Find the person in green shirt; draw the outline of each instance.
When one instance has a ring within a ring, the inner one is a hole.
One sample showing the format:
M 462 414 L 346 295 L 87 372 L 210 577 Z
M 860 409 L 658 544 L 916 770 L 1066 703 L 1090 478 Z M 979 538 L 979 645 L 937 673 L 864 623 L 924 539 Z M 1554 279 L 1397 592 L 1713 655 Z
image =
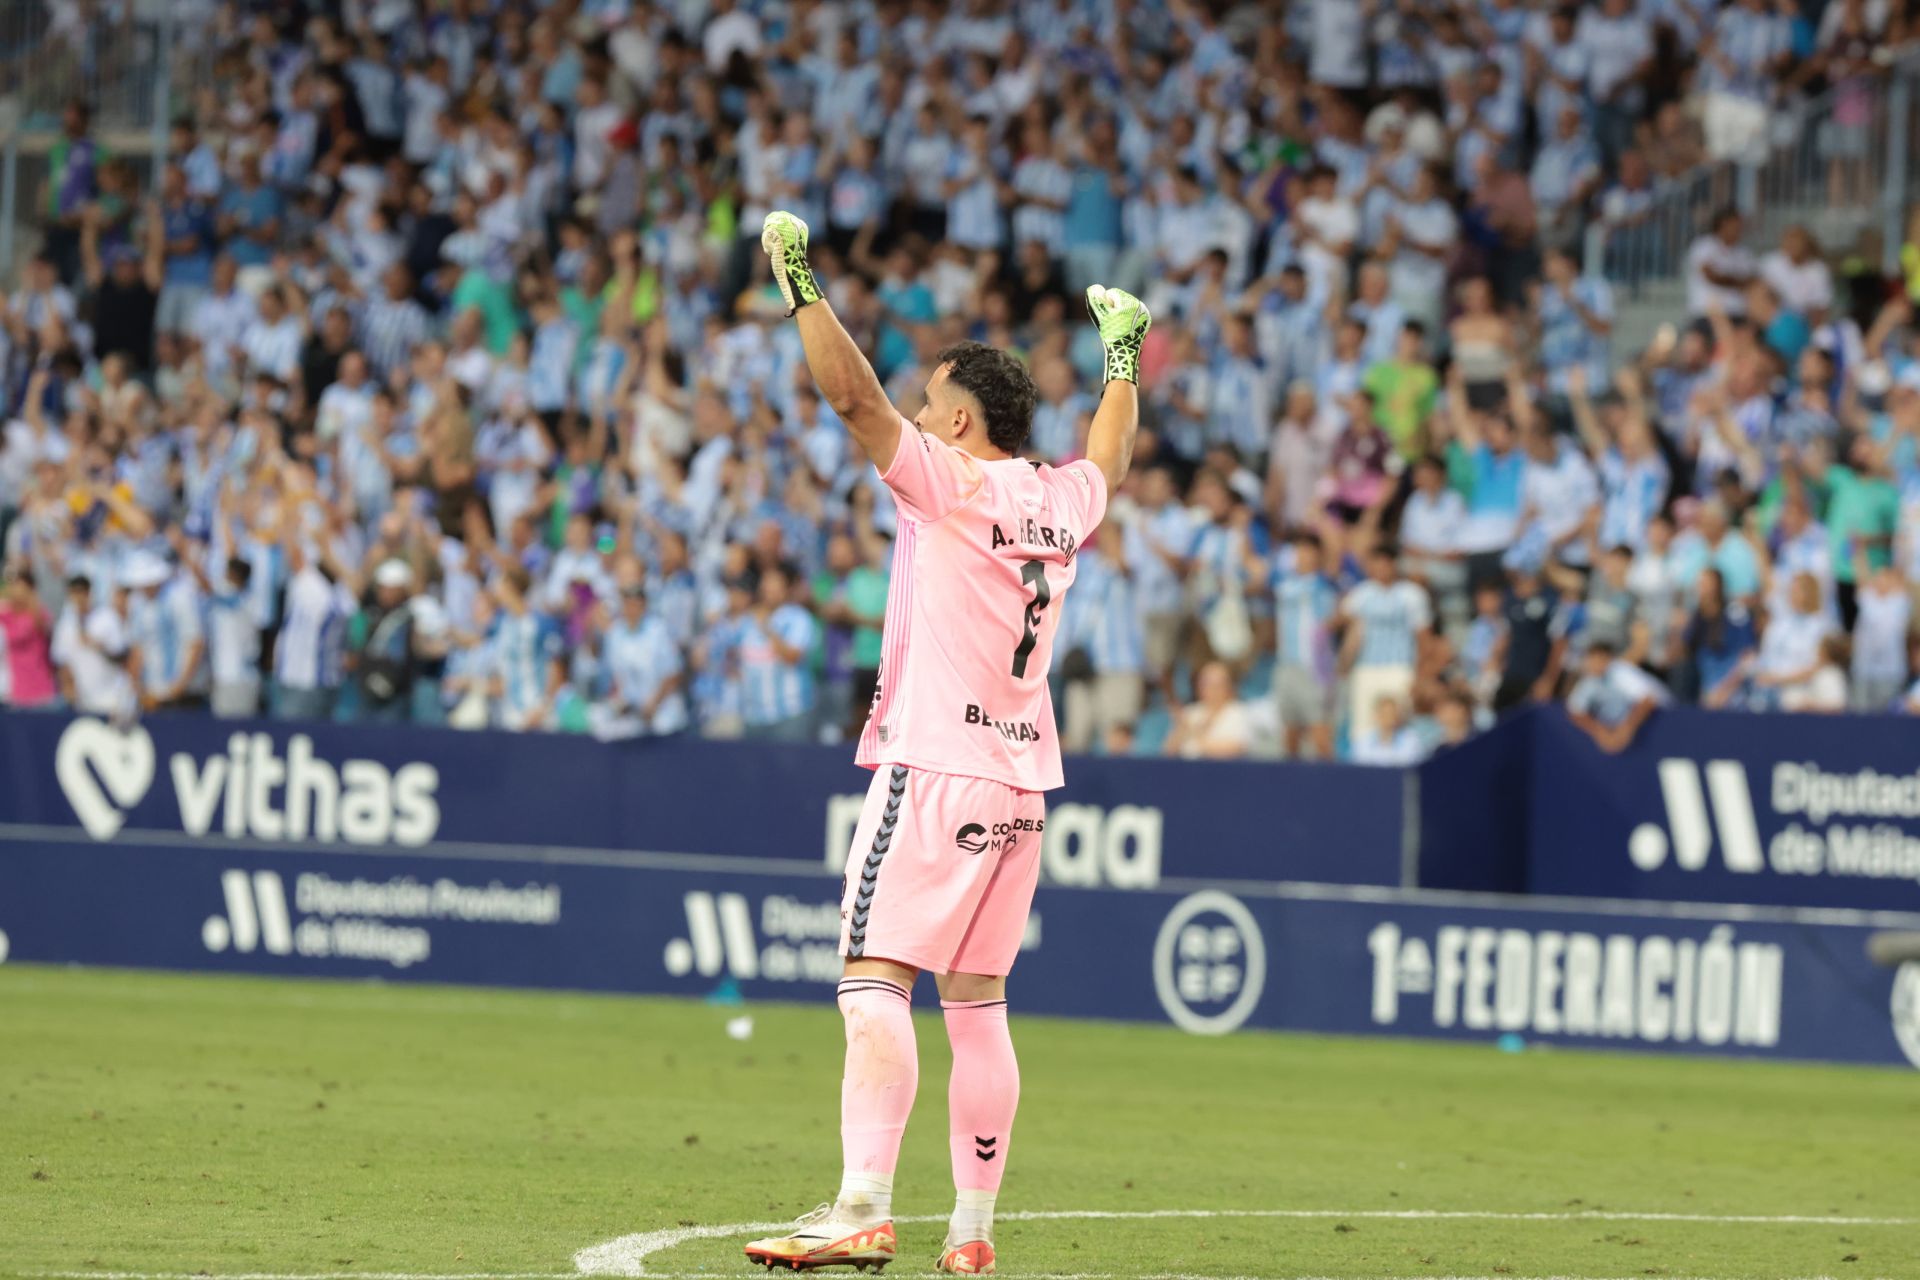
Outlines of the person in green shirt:
M 813 660 L 824 689 L 835 691 L 826 723 L 844 725 L 849 738 L 859 735 L 878 680 L 888 585 L 887 573 L 876 565 L 884 551 L 877 548 L 864 563 L 854 537 L 838 532 L 827 542 L 825 567 L 813 578 L 814 607 L 823 624 Z
M 1855 437 L 1846 454 L 1850 465 L 1830 465 L 1816 480 L 1825 484 L 1829 494 L 1824 520 L 1831 542 L 1834 578 L 1843 624 L 1851 629 L 1857 610 L 1857 552 L 1864 552 L 1864 563 L 1872 571 L 1889 564 L 1900 506 L 1887 446 L 1863 434 Z
M 1408 320 L 1397 338 L 1393 358 L 1370 365 L 1363 375 L 1362 387 L 1373 396 L 1375 422 L 1392 441 L 1397 452 L 1410 463 L 1426 451 L 1423 429 L 1436 404 L 1439 378 L 1425 357 L 1425 327 L 1417 320 Z
M 483 316 L 487 348 L 494 356 L 504 356 L 508 351 L 522 321 L 509 284 L 495 278 L 482 268 L 472 267 L 464 271 L 454 289 L 450 304 L 452 313 L 457 315 L 469 309 L 478 310 Z

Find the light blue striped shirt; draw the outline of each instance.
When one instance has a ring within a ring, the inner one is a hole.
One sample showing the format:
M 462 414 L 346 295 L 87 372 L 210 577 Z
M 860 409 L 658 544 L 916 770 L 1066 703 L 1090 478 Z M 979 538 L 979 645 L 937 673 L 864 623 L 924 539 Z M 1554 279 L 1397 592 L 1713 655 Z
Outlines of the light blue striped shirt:
M 182 679 L 190 646 L 204 637 L 198 594 L 190 582 L 176 576 L 149 597 L 135 595 L 130 610 L 131 643 L 140 656 L 142 686 L 149 692 L 171 691 Z M 203 660 L 188 689 L 204 688 L 206 667 Z
M 947 238 L 955 243 L 970 249 L 1001 248 L 1005 238 L 1005 229 L 996 185 L 987 162 L 979 160 L 963 151 L 955 151 L 947 176 L 953 180 L 965 180 L 965 184 L 947 200 Z
M 1092 411 L 1095 406 L 1091 396 L 1076 391 L 1059 401 L 1042 401 L 1035 410 L 1030 437 L 1032 451 L 1045 459 L 1058 462 L 1071 456 L 1078 444 L 1078 423 L 1081 415 Z
M 626 362 L 627 352 L 619 341 L 602 336 L 593 341 L 577 376 L 577 401 L 583 411 L 590 412 L 597 406 L 603 412 L 611 414 L 617 407 L 613 402 L 613 394 Z
M 1552 283 L 1542 284 L 1539 296 L 1540 358 L 1547 371 L 1550 390 L 1565 395 L 1568 386 L 1567 375 L 1576 366 L 1585 366 L 1591 392 L 1597 395 L 1610 385 L 1610 337 L 1591 328 L 1574 308 L 1574 301 L 1601 321 L 1611 321 L 1615 313 L 1610 285 L 1596 276 L 1580 276 L 1567 292 Z
M 578 340 L 576 329 L 569 320 L 555 318 L 539 326 L 535 333 L 531 349 L 527 383 L 528 402 L 538 413 L 558 412 L 566 408 Z
M 741 708 L 741 683 L 737 670 L 736 656 L 747 621 L 744 617 L 717 616 L 708 625 L 703 640 L 705 661 L 693 678 L 692 691 L 702 724 L 710 724 L 721 718 L 739 715 Z M 725 591 L 718 592 L 722 602 L 718 607 L 724 609 Z
M 284 687 L 301 690 L 335 687 L 339 682 L 339 655 L 343 617 L 337 587 L 310 563 L 287 582 L 283 620 L 274 646 L 275 678 Z
M 1280 666 L 1310 668 L 1320 679 L 1330 679 L 1333 673 L 1333 648 L 1331 640 L 1331 624 L 1339 610 L 1339 592 L 1333 582 L 1323 574 L 1290 573 L 1279 577 L 1275 583 L 1277 655 Z
M 1133 569 L 1139 603 L 1145 615 L 1162 615 L 1180 613 L 1183 607 L 1182 581 L 1154 549 L 1182 557 L 1187 556 L 1195 538 L 1192 521 L 1187 511 L 1175 501 L 1156 511 L 1142 510 L 1139 516 L 1127 526 L 1125 546 L 1127 560 Z
M 749 615 L 742 628 L 739 650 L 742 719 L 750 726 L 775 724 L 805 714 L 813 707 L 814 691 L 809 659 L 816 629 L 813 617 L 801 606 L 790 604 L 775 609 L 764 623 Z M 773 638 L 802 651 L 797 661 L 783 661 L 773 648 Z
M 1064 237 L 1064 205 L 1072 194 L 1073 176 L 1068 170 L 1050 157 L 1042 155 L 1025 158 L 1013 170 L 1012 184 L 1022 203 L 1017 206 L 1012 220 L 1015 241 L 1038 240 L 1056 255 L 1062 250 Z M 1034 203 L 1034 199 L 1060 203 L 1060 208 Z
M 1361 583 L 1348 593 L 1342 607 L 1347 616 L 1361 623 L 1363 629 L 1356 667 L 1411 667 L 1415 664 L 1418 635 L 1430 625 L 1431 617 L 1426 592 L 1412 582 L 1400 581 L 1385 585 L 1369 580 Z
M 1085 648 L 1095 671 L 1100 674 L 1140 674 L 1146 669 L 1144 629 L 1131 576 L 1123 573 L 1091 547 L 1078 553 L 1076 576 L 1066 599 L 1064 622 L 1071 638 L 1064 648 Z
M 603 654 L 616 698 L 637 714 L 656 696 L 662 685 L 683 670 L 684 662 L 664 620 L 650 614 L 635 625 L 617 619 L 606 633 Z M 676 690 L 663 698 L 645 730 L 660 735 L 679 732 L 688 727 L 689 715 L 684 691 Z
M 1246 535 L 1242 530 L 1209 522 L 1201 525 L 1194 536 L 1189 553 L 1194 565 L 1200 610 L 1210 610 L 1228 591 L 1244 595 L 1246 582 L 1245 559 L 1247 548 Z
M 1599 460 L 1598 469 L 1603 501 L 1599 540 L 1602 547 L 1625 545 L 1637 550 L 1643 545 L 1648 522 L 1661 510 L 1670 484 L 1669 468 L 1656 452 L 1629 463 L 1617 449 L 1609 449 Z
M 560 631 L 549 619 L 530 610 L 518 616 L 503 612 L 496 620 L 490 642 L 494 669 L 502 680 L 501 706 L 508 724 L 520 723 L 545 698 L 551 662 L 561 656 L 564 646 Z
M 1211 372 L 1207 436 L 1210 444 L 1227 443 L 1240 451 L 1244 458 L 1264 456 L 1268 449 L 1274 424 L 1266 373 L 1255 359 L 1224 355 Z
M 360 343 L 368 362 L 377 374 L 384 378 L 393 369 L 404 365 L 411 357 L 414 348 L 427 338 L 429 331 L 428 318 L 423 308 L 410 297 L 395 301 L 382 297 L 367 302 L 360 315 L 358 328 Z

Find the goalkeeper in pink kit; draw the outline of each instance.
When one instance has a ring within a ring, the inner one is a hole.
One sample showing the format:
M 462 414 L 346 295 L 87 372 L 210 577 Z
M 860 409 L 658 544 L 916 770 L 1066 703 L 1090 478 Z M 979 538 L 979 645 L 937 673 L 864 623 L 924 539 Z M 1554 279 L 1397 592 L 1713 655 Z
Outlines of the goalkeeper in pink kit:
M 762 239 L 818 387 L 894 493 L 899 511 L 878 689 L 856 759 L 876 772 L 849 856 L 842 908 L 844 977 L 838 988 L 847 1046 L 842 1095 L 843 1180 L 837 1197 L 781 1235 L 748 1243 L 746 1256 L 770 1267 L 883 1266 L 897 1255 L 891 1204 L 893 1172 L 919 1079 L 909 994 L 919 970 L 934 972 L 952 1051 L 948 1126 L 957 1199 L 937 1268 L 957 1275 L 993 1272 L 992 1219 L 1018 1099 L 1018 1070 L 1007 1021 L 1006 979 L 1019 949 L 1038 876 L 1046 790 L 1062 785 L 1061 763 L 1047 679 L 1063 596 L 1075 578 L 1077 550 L 1091 538 L 1130 462 L 1138 422 L 1137 365 L 1150 315 L 1132 295 L 1094 286 L 1087 306 L 1107 351 L 1105 388 L 1089 432 L 1086 458 L 1060 468 L 1021 460 L 1038 396 L 1026 368 L 1010 354 L 973 342 L 939 352 L 916 420 L 902 418 L 833 312 L 806 262 L 807 226 L 790 213 L 769 214 Z

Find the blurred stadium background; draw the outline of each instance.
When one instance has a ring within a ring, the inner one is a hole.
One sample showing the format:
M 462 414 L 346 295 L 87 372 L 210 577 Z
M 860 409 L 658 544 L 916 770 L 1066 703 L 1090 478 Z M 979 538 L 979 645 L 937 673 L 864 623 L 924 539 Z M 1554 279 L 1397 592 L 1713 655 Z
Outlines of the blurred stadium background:
M 1058 1275 L 1918 1275 L 1920 1067 L 1920 644 L 1920 220 L 1912 217 L 1920 15 L 1901 0 L 1175 3 L 642 0 L 16 0 L 0 4 L 0 772 L 0 1275 L 361 1277 L 730 1271 L 732 1227 L 789 1216 L 831 1165 L 838 878 L 864 786 L 848 745 L 874 688 L 894 510 L 811 387 L 755 247 L 768 208 L 809 219 L 826 290 L 909 415 L 937 347 L 970 336 L 1020 350 L 1042 390 L 1032 456 L 1077 457 L 1101 362 L 1076 298 L 1094 280 L 1138 290 L 1153 306 L 1137 464 L 1067 601 L 1054 694 L 1071 760 L 1044 834 L 1044 879 L 1015 985 L 1030 1103 L 1005 1202 L 1053 1217 L 1008 1222 L 1008 1265 Z M 915 1122 L 902 1179 L 943 1187 L 938 1125 Z

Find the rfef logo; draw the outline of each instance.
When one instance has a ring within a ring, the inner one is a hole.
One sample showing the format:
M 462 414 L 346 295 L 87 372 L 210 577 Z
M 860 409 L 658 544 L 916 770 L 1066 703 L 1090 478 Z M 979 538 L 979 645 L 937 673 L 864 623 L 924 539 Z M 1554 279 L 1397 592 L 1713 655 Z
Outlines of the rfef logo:
M 391 770 L 376 760 L 350 759 L 335 764 L 318 756 L 312 737 L 294 732 L 282 746 L 266 732 L 236 732 L 227 739 L 227 751 L 200 758 L 183 751 L 168 758 L 168 773 L 182 830 L 199 837 L 215 831 L 230 838 L 419 846 L 435 838 L 441 815 L 436 796 L 439 776 L 434 765 L 416 761 Z M 68 724 L 55 750 L 55 777 L 82 828 L 97 841 L 114 838 L 151 790 L 156 774 L 156 750 L 147 728 L 137 725 L 123 729 L 83 716 Z
M 1892 1024 L 1896 1040 L 1905 1055 L 1916 1067 L 1920 1067 L 1920 961 L 1907 961 L 1898 968 L 1892 988 L 1891 1005 Z
M 1239 899 L 1217 890 L 1202 890 L 1178 901 L 1159 929 L 1153 953 L 1153 971 L 1156 993 L 1165 1012 L 1177 1027 L 1196 1034 L 1225 1034 L 1242 1026 L 1257 1006 L 1264 989 L 1267 968 L 1265 940 L 1254 916 Z

